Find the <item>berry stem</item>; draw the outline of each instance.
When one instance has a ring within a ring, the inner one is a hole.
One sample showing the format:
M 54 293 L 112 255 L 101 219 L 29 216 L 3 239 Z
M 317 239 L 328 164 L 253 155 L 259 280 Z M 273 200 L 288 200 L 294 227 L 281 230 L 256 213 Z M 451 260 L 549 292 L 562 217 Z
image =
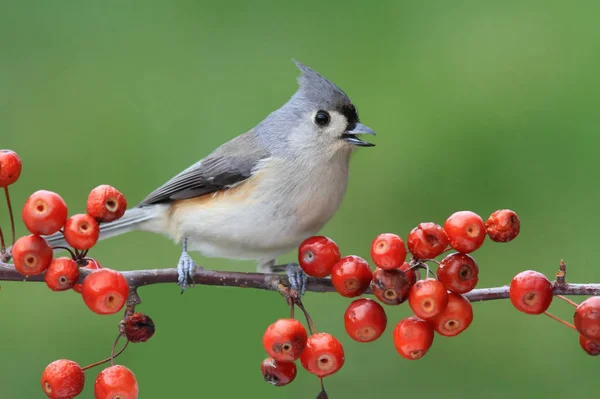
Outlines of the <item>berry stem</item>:
M 16 240 L 15 225 L 15 224 L 10 197 L 9 192 L 8 186 L 5 186 L 4 188 L 9 214 L 11 224 L 12 240 L 12 241 L 13 246 Z M 4 249 L 4 245 L 3 243 L 3 247 Z
M 123 334 L 119 333 L 113 344 L 111 351 L 111 358 L 110 356 L 111 362 L 111 366 L 114 366 L 115 351 L 116 348 L 119 341 Z
M 77 260 L 77 258 L 75 254 L 69 247 L 61 246 L 56 246 L 51 248 L 56 249 L 61 249 L 65 250 L 69 252 L 73 260 Z
M 574 330 L 576 330 L 575 326 L 573 324 L 569 323 L 550 313 L 546 311 L 547 312 L 544 312 L 545 315 Z
M 556 295 L 556 297 L 568 303 L 574 307 L 577 308 L 579 305 L 575 302 L 569 299 L 562 295 Z
M 317 332 L 315 325 L 307 310 L 306 309 L 300 299 L 296 299 L 296 305 L 301 309 L 304 314 L 305 317 L 309 328 L 309 331 L 311 335 Z
M 328 395 L 325 389 L 324 384 L 323 378 L 319 378 L 321 387 L 321 391 L 317 397 L 317 399 L 327 399 L 328 397 Z
M 127 348 L 129 341 L 126 341 L 126 342 L 122 349 L 113 356 L 110 357 L 97 362 L 84 367 L 81 369 L 84 371 L 102 364 L 106 363 L 110 361 L 112 362 L 116 358 Z

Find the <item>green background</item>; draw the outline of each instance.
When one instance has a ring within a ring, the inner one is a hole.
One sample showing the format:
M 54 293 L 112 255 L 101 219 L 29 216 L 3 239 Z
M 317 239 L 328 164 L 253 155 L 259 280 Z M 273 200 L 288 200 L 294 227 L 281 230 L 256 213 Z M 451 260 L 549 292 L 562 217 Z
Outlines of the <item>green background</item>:
M 343 253 L 369 257 L 370 241 L 380 232 L 395 232 L 405 237 L 419 221 L 443 222 L 452 212 L 469 208 L 485 217 L 495 209 L 510 207 L 520 214 L 523 229 L 517 240 L 508 244 L 487 243 L 474 254 L 481 268 L 479 287 L 504 285 L 520 270 L 534 268 L 552 277 L 562 257 L 568 262 L 570 282 L 600 281 L 598 262 L 598 137 L 600 77 L 598 3 L 577 1 L 301 1 L 293 2 L 106 1 L 0 2 L 0 148 L 16 149 L 24 161 L 22 178 L 12 189 L 17 209 L 37 189 L 55 190 L 65 197 L 72 213 L 84 211 L 88 191 L 100 183 L 112 184 L 124 192 L 133 206 L 158 185 L 229 139 L 249 129 L 294 94 L 298 72 L 290 59 L 308 64 L 343 88 L 357 105 L 363 122 L 377 131 L 374 148 L 358 150 L 352 161 L 350 185 L 343 206 L 322 232 L 336 240 Z M 387 309 L 390 323 L 382 338 L 371 344 L 355 344 L 344 332 L 342 315 L 349 301 L 336 295 L 309 293 L 304 300 L 319 329 L 337 335 L 345 346 L 346 366 L 325 381 L 331 398 L 391 397 L 447 398 L 596 397 L 598 361 L 581 351 L 576 333 L 543 316 L 525 316 L 504 300 L 475 304 L 473 326 L 457 338 L 436 337 L 428 356 L 418 361 L 405 361 L 395 352 L 390 335 L 394 325 L 410 313 L 407 305 Z M 132 345 L 118 361 L 136 372 L 142 398 L 213 397 L 312 398 L 318 393 L 318 380 L 300 368 L 295 383 L 279 389 L 264 384 L 258 367 L 265 355 L 260 339 L 267 325 L 288 312 L 277 293 L 230 288 L 196 287 L 182 296 L 174 284 L 140 289 L 143 303 L 138 310 L 149 313 L 158 326 L 155 337 L 145 344 Z M 75 292 L 52 293 L 42 284 L 3 283 L 0 293 L 0 398 L 43 398 L 38 381 L 45 366 L 57 358 L 70 358 L 84 365 L 108 356 L 120 316 L 92 315 Z M 104 266 L 122 270 L 175 266 L 180 249 L 166 238 L 148 233 L 134 233 L 99 243 L 92 253 Z M 254 264 L 195 257 L 208 268 L 253 271 Z M 90 370 L 82 397 L 91 398 L 97 369 Z M 559 300 L 551 309 L 568 320 L 574 312 Z M 6 228 L 8 215 L 2 211 L 0 219 Z M 279 261 L 292 261 L 294 252 Z

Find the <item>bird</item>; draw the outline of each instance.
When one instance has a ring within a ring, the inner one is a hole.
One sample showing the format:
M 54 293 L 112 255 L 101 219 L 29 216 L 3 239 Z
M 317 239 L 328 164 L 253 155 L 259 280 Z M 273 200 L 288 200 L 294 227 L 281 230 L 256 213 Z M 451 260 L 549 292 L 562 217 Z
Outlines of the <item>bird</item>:
M 350 158 L 357 148 L 375 146 L 358 136 L 375 135 L 374 131 L 360 121 L 356 107 L 345 92 L 332 82 L 311 68 L 293 59 L 300 73 L 297 79 L 298 87 L 294 94 L 281 106 L 248 131 L 226 142 L 186 169 L 177 174 L 144 198 L 140 203 L 126 211 L 121 219 L 101 225 L 100 239 L 118 236 L 131 231 L 143 231 L 165 235 L 181 246 L 181 254 L 177 263 L 178 283 L 183 292 L 193 278 L 196 265 L 189 253 L 198 252 L 207 257 L 254 261 L 257 265 L 256 270 L 261 273 L 273 272 L 278 257 L 298 247 L 302 241 L 317 234 L 330 220 L 338 210 L 346 194 L 348 184 Z M 306 276 L 293 262 L 285 269 L 296 285 L 306 281 Z M 45 237 L 52 247 L 65 245 L 64 237 L 60 232 Z

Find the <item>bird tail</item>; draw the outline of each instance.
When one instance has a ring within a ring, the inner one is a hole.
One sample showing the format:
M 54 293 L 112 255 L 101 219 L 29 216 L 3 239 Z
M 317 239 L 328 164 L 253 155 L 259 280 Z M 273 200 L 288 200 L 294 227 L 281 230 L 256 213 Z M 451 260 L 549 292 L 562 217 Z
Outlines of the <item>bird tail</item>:
M 152 219 L 157 213 L 150 207 L 140 208 L 136 207 L 128 210 L 125 213 L 120 219 L 112 222 L 100 225 L 100 231 L 99 240 L 124 234 L 134 230 L 141 224 Z M 43 236 L 52 247 L 63 246 L 67 246 L 64 236 L 60 231 L 51 235 Z

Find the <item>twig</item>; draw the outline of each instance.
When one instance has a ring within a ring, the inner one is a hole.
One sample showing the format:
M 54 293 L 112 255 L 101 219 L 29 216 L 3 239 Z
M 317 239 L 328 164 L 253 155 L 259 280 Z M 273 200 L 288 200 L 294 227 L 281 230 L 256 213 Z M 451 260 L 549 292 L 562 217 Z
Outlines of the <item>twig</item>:
M 253 273 L 214 271 L 198 267 L 193 278 L 197 284 L 204 285 L 237 287 L 279 291 L 279 284 L 289 284 L 286 275 Z M 136 288 L 154 284 L 167 283 L 175 284 L 178 279 L 177 269 L 173 268 L 126 271 L 121 272 L 128 282 L 131 288 L 130 293 L 130 302 L 138 304 L 140 300 Z M 553 291 L 554 295 L 600 295 L 600 284 L 578 284 L 566 283 L 562 285 L 555 285 Z M 496 287 L 476 289 L 464 295 L 468 299 L 473 302 L 501 299 L 509 298 L 509 286 Z M 0 261 L 0 281 L 21 281 L 44 282 L 44 275 L 25 277 L 16 271 L 12 265 Z M 335 291 L 330 279 L 323 279 L 308 277 L 306 287 L 307 291 L 323 293 Z M 79 283 L 93 270 L 81 268 L 80 272 Z M 370 290 L 365 294 L 371 294 Z

